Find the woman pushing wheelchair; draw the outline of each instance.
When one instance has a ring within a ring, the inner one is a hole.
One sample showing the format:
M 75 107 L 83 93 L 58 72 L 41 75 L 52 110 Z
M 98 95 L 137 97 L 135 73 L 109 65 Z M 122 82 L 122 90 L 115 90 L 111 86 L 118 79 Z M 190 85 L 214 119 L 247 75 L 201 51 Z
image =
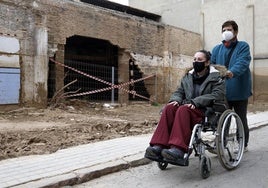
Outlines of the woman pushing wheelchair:
M 181 165 L 185 153 L 188 153 L 188 147 L 194 125 L 201 122 L 205 115 L 205 108 L 212 105 L 213 101 L 225 101 L 225 84 L 221 72 L 214 67 L 210 65 L 210 53 L 204 50 L 200 50 L 195 53 L 194 57 L 193 68 L 185 74 L 181 81 L 181 84 L 171 97 L 168 103 L 163 110 L 155 132 L 154 132 L 150 142 L 150 146 L 146 150 L 145 157 L 151 160 L 161 162 L 167 162 L 173 164 Z

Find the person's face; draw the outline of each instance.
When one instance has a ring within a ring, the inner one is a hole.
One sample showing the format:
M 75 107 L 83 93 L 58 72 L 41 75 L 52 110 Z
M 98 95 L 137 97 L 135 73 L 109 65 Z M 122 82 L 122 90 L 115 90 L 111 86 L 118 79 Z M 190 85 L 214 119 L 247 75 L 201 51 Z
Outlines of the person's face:
M 208 66 L 209 65 L 209 61 L 207 61 L 205 54 L 201 52 L 196 52 L 194 56 L 194 63 L 196 61 L 201 62 L 205 62 L 205 66 Z
M 237 31 L 236 33 L 231 25 L 229 26 L 227 26 L 222 29 L 222 33 L 226 31 L 231 31 L 235 37 L 236 35 L 237 37 Z

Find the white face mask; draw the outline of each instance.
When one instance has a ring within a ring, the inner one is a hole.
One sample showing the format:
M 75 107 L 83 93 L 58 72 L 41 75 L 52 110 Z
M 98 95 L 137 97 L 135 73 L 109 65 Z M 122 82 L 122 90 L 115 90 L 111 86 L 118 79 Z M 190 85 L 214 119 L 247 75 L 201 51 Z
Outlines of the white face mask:
M 229 40 L 233 39 L 234 36 L 232 32 L 227 30 L 228 31 L 224 31 L 222 34 L 222 36 L 223 40 L 227 41 L 231 41 Z

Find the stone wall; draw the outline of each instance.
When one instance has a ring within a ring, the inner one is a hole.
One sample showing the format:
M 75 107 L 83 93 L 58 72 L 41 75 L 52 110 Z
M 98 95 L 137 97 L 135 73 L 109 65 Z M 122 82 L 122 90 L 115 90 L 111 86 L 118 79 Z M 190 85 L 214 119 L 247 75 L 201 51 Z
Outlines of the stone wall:
M 7 36 L 19 40 L 20 45 L 20 49 L 17 53 L 19 56 L 21 75 L 20 102 L 21 105 L 33 105 L 37 104 L 42 106 L 46 104 L 46 96 L 47 84 L 46 86 L 47 78 L 43 71 L 47 71 L 47 47 L 46 49 L 47 42 L 46 38 L 42 38 L 47 36 L 46 31 L 46 25 L 44 22 L 42 14 L 37 10 L 28 9 L 32 6 L 28 4 L 30 1 L 1 1 L 0 4 L 0 36 Z M 5 55 L 2 51 L 0 55 Z
M 48 58 L 55 55 L 57 61 L 64 62 L 64 46 L 66 42 L 66 38 L 76 35 L 101 39 L 109 41 L 112 44 L 118 46 L 120 52 L 124 58 L 119 59 L 119 71 L 128 71 L 128 59 L 124 57 L 134 58 L 145 76 L 153 73 L 157 74 L 157 86 L 148 80 L 147 84 L 151 95 L 159 102 L 165 102 L 171 93 L 177 87 L 179 80 L 183 73 L 185 65 L 190 65 L 191 59 L 195 51 L 201 49 L 201 44 L 200 35 L 198 34 L 145 19 L 79 2 L 75 1 L 61 0 L 51 0 L 41 1 L 27 0 L 23 1 L 15 0 L 2 0 L 0 3 L 0 21 L 1 35 L 10 35 L 20 40 L 20 47 L 21 85 L 21 93 L 20 104 L 25 105 L 38 105 L 45 106 L 47 102 L 47 88 Z M 57 68 L 57 75 L 56 84 L 58 89 L 63 86 L 63 68 Z M 127 82 L 129 77 L 119 73 L 121 82 Z

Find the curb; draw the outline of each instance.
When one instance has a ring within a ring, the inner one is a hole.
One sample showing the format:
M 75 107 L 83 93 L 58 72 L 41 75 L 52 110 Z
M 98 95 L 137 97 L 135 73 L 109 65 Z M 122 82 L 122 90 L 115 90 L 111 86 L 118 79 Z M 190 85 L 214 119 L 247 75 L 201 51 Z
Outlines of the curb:
M 28 182 L 27 183 L 16 186 L 14 187 L 19 188 L 31 187 L 48 188 L 56 188 L 64 186 L 70 186 L 83 183 L 100 177 L 109 174 L 121 171 L 121 170 L 125 170 L 130 168 L 148 164 L 152 161 L 143 157 L 145 153 L 141 152 L 140 153 L 133 155 L 124 157 L 120 159 L 116 159 L 116 160 L 101 164 L 76 170 L 71 172 L 59 175 L 52 177 L 44 178 L 36 181 Z
M 252 131 L 262 128 L 266 126 L 268 126 L 268 122 L 267 122 L 263 124 L 259 124 L 256 126 L 249 128 L 250 131 Z

